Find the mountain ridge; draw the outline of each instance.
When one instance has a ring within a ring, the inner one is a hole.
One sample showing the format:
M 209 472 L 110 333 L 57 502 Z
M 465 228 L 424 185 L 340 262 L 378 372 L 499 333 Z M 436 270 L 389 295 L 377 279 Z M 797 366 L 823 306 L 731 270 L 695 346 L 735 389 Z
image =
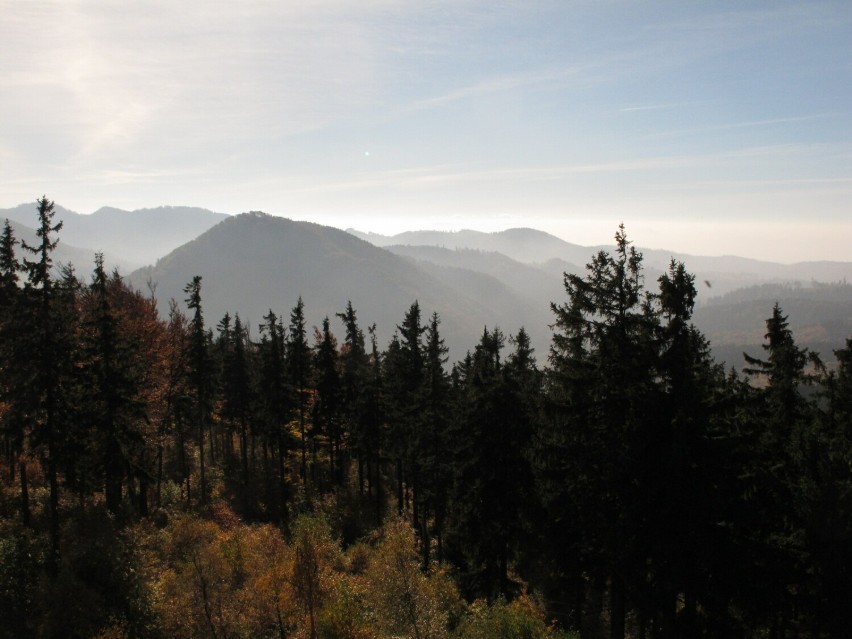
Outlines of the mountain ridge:
M 61 237 L 71 245 L 91 247 L 93 251 L 111 252 L 116 258 L 120 267 L 127 271 L 152 263 L 158 258 L 188 241 L 229 216 L 197 207 L 166 206 L 128 211 L 113 207 L 102 207 L 93 213 L 86 215 L 75 212 L 55 204 L 55 220 L 64 222 Z M 37 204 L 27 203 L 13 208 L 0 210 L 0 219 L 5 218 L 27 225 L 37 220 Z
M 302 297 L 310 324 L 319 325 L 324 315 L 335 321 L 335 315 L 344 311 L 347 301 L 352 301 L 362 330 L 376 323 L 380 341 L 385 345 L 413 302 L 419 301 L 424 323 L 434 310 L 440 314 L 442 331 L 455 356 L 461 357 L 465 349 L 472 348 L 482 329 L 482 324 L 502 320 L 480 300 L 468 295 L 462 286 L 449 287 L 425 270 L 403 258 L 335 228 L 253 212 L 231 217 L 160 259 L 156 264 L 130 273 L 129 280 L 137 288 L 150 280 L 156 283 L 156 295 L 163 310 L 168 299 L 183 300 L 183 286 L 196 274 L 202 276 L 202 297 L 209 324 L 214 325 L 225 314 L 239 312 L 242 319 L 256 326 L 270 309 L 288 320 L 290 311 Z M 504 331 L 515 332 L 519 327 L 505 326 Z

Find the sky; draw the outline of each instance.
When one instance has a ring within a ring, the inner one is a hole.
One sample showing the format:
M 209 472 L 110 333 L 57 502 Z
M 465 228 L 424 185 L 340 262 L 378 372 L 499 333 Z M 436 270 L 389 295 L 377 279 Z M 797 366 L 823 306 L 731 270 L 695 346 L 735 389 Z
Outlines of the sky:
M 581 245 L 608 244 L 622 221 L 636 245 L 704 255 L 736 254 L 783 262 L 852 259 L 852 2 L 786 2 L 620 1 L 308 0 L 0 1 L 0 209 L 31 201 L 43 195 L 80 214 L 106 206 L 128 209 L 184 204 L 232 214 L 253 210 L 335 226 L 389 234 L 416 229 L 495 231 L 518 226 L 535 227 Z

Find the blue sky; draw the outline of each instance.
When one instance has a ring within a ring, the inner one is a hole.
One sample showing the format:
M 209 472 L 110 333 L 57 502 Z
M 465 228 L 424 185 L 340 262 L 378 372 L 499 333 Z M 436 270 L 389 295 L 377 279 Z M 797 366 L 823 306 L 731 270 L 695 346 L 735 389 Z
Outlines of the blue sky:
M 30 2 L 0 1 L 0 208 L 30 201 L 44 193 L 62 205 L 85 214 L 106 205 L 129 209 L 180 203 L 230 213 L 256 210 L 338 226 L 389 233 L 418 228 L 498 230 L 514 226 L 534 226 L 581 244 L 609 243 L 620 221 L 638 245 L 704 254 L 740 254 L 786 262 L 809 259 L 852 259 L 852 2 L 560 1 L 556 2 L 324 1 Z

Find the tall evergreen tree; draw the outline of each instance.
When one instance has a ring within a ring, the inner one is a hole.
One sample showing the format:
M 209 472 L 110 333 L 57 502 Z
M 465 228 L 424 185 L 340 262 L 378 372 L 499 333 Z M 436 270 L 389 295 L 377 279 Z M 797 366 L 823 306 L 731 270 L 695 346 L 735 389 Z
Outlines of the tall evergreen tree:
M 367 399 L 365 389 L 369 372 L 369 364 L 363 331 L 358 326 L 356 313 L 350 300 L 344 313 L 337 314 L 344 324 L 345 336 L 340 352 L 341 386 L 341 398 L 342 410 L 346 423 L 344 429 L 348 434 L 353 453 L 357 456 L 359 493 L 363 493 L 365 463 L 368 456 L 367 417 Z
M 252 417 L 253 399 L 250 353 L 250 345 L 247 333 L 238 313 L 236 314 L 232 330 L 229 322 L 223 322 L 220 331 L 220 349 L 222 353 L 222 391 L 223 399 L 222 414 L 237 432 L 239 438 L 241 479 L 244 488 L 248 485 L 249 479 L 248 433 Z
M 18 362 L 24 361 L 25 354 L 21 337 L 24 331 L 23 314 L 23 296 L 20 287 L 19 276 L 22 266 L 16 255 L 17 241 L 10 223 L 7 218 L 0 239 L 0 423 L 2 427 L 3 443 L 9 467 L 9 481 L 15 483 L 16 467 L 19 472 L 19 480 L 21 491 L 21 515 L 24 526 L 30 525 L 25 428 L 26 417 L 20 401 L 16 401 L 16 373 L 19 369 Z
M 813 475 L 809 455 L 818 444 L 815 440 L 813 408 L 802 392 L 813 380 L 805 370 L 809 353 L 796 344 L 786 316 L 777 302 L 766 322 L 765 344 L 766 360 L 744 354 L 747 365 L 743 372 L 758 380 L 758 387 L 752 393 L 753 399 L 751 421 L 753 451 L 748 470 L 751 479 L 752 509 L 761 515 L 746 530 L 759 547 L 754 568 L 759 578 L 768 580 L 773 586 L 756 593 L 749 602 L 755 616 L 765 619 L 776 636 L 783 636 L 787 628 L 799 624 L 795 617 L 802 605 L 800 593 L 803 577 L 811 568 L 802 562 L 800 542 L 810 524 L 806 521 L 809 497 L 804 483 Z
M 207 502 L 206 465 L 204 451 L 205 436 L 210 424 L 213 398 L 212 386 L 213 380 L 209 349 L 209 336 L 204 323 L 201 293 L 201 276 L 196 275 L 183 291 L 188 295 L 185 301 L 189 310 L 193 312 L 189 327 L 188 360 L 193 397 L 195 426 L 198 434 L 199 458 L 199 502 L 204 506 Z
M 472 593 L 492 599 L 499 595 L 510 597 L 517 593 L 509 578 L 509 568 L 526 540 L 525 525 L 528 520 L 532 478 L 527 452 L 529 447 L 534 416 L 530 402 L 524 395 L 524 380 L 534 384 L 535 369 L 525 331 L 519 331 L 518 349 L 505 361 L 500 357 L 505 341 L 501 331 L 485 331 L 474 352 L 461 389 L 462 409 L 459 414 L 455 440 L 457 469 L 452 510 L 454 535 L 460 548 Z
M 312 372 L 312 360 L 310 347 L 308 343 L 303 301 L 300 296 L 298 302 L 291 312 L 287 343 L 286 348 L 287 376 L 289 385 L 295 396 L 295 403 L 298 414 L 298 420 L 300 444 L 300 477 L 302 482 L 305 486 L 308 480 L 307 469 L 307 421 L 308 407 L 311 393 L 308 387 Z
M 287 382 L 285 352 L 286 335 L 282 322 L 271 309 L 264 317 L 264 323 L 261 327 L 262 339 L 260 346 L 260 356 L 261 366 L 260 383 L 265 422 L 264 432 L 267 440 L 276 452 L 276 474 L 277 484 L 275 492 L 277 496 L 279 518 L 283 521 L 286 517 L 286 504 L 288 490 L 286 484 L 286 459 L 289 448 L 289 433 L 287 429 L 292 408 L 291 397 Z
M 191 493 L 191 471 L 190 457 L 187 453 L 186 447 L 193 435 L 189 432 L 194 420 L 194 413 L 192 407 L 192 381 L 190 355 L 190 331 L 188 319 L 180 310 L 176 301 L 171 299 L 162 352 L 163 366 L 162 394 L 163 408 L 158 426 L 157 439 L 156 507 L 161 507 L 161 502 L 168 443 L 171 442 L 174 449 L 173 456 L 178 483 L 185 487 L 185 496 L 188 503 Z
M 545 483 L 545 499 L 554 510 L 554 515 L 568 524 L 579 526 L 580 531 L 566 531 L 568 539 L 581 535 L 584 541 L 578 546 L 585 566 L 596 569 L 591 579 L 607 583 L 610 596 L 610 636 L 614 639 L 624 638 L 628 590 L 645 581 L 644 559 L 640 546 L 644 513 L 636 479 L 645 477 L 649 468 L 642 466 L 655 405 L 661 392 L 657 385 L 655 342 L 656 317 L 643 284 L 642 257 L 629 243 L 622 224 L 616 234 L 615 255 L 600 251 L 588 266 L 586 278 L 572 274 L 564 275 L 568 303 L 551 306 L 556 316 L 550 360 L 549 411 L 552 418 L 543 478 L 572 477 L 564 486 Z M 560 510 L 568 504 L 570 512 Z
M 313 421 L 314 431 L 313 435 L 314 455 L 316 456 L 318 439 L 322 436 L 327 442 L 330 478 L 333 484 L 339 480 L 339 453 L 342 441 L 340 428 L 341 384 L 338 368 L 338 352 L 336 339 L 331 332 L 328 316 L 323 321 L 321 331 L 317 331 L 315 336 L 314 363 L 316 397 L 313 409 Z
M 852 517 L 852 374 L 852 337 L 843 348 L 834 351 L 837 363 L 835 371 L 823 366 L 820 371 L 822 390 L 819 403 L 821 409 L 803 443 L 800 457 L 802 461 L 796 496 L 797 514 L 803 523 L 800 541 L 805 567 L 800 605 L 804 614 L 799 623 L 809 629 L 813 636 L 843 636 L 847 626 L 846 599 L 852 588 Z
M 142 446 L 142 435 L 138 427 L 145 417 L 144 406 L 139 398 L 137 366 L 140 358 L 133 344 L 125 339 L 122 333 L 121 319 L 115 305 L 108 275 L 105 270 L 102 253 L 95 257 L 95 267 L 91 283 L 87 292 L 90 299 L 85 320 L 84 359 L 90 381 L 86 407 L 98 438 L 98 448 L 101 452 L 106 504 L 111 513 L 117 513 L 122 499 L 122 486 L 129 467 L 133 463 L 132 452 Z
M 381 468 L 385 443 L 385 433 L 386 427 L 385 416 L 384 387 L 382 369 L 382 357 L 378 348 L 375 323 L 369 329 L 371 346 L 370 363 L 370 370 L 366 381 L 365 396 L 365 416 L 363 437 L 367 466 L 367 487 L 368 493 L 374 495 L 376 523 L 380 525 L 385 506 L 382 485 Z
M 421 394 L 422 410 L 421 444 L 419 448 L 419 464 L 422 468 L 421 497 L 422 506 L 418 528 L 421 535 L 424 567 L 430 565 L 431 540 L 434 533 L 439 562 L 443 557 L 443 540 L 451 485 L 452 461 L 450 434 L 451 421 L 450 408 L 450 380 L 445 368 L 448 350 L 439 332 L 440 319 L 436 311 L 425 329 L 424 370 Z
M 406 313 L 387 351 L 384 364 L 390 428 L 389 438 L 390 454 L 396 459 L 397 485 L 397 510 L 402 515 L 411 495 L 415 496 L 412 513 L 412 520 L 416 526 L 418 519 L 417 505 L 420 470 L 418 464 L 419 458 L 422 416 L 422 402 L 421 392 L 424 374 L 424 364 L 422 336 L 427 327 L 422 325 L 419 303 L 415 301 Z
M 32 416 L 32 432 L 36 440 L 45 451 L 46 469 L 49 487 L 50 537 L 49 570 L 53 575 L 57 574 L 59 559 L 59 491 L 58 474 L 61 436 L 60 427 L 61 397 L 60 372 L 68 357 L 68 347 L 62 326 L 58 325 L 58 305 L 54 290 L 53 255 L 59 241 L 54 235 L 62 229 L 62 222 L 54 223 L 54 203 L 43 196 L 38 202 L 37 242 L 33 245 L 22 241 L 21 246 L 33 259 L 24 258 L 23 263 L 27 278 L 25 289 L 27 301 L 27 319 L 30 328 L 27 348 L 31 365 L 29 381 L 24 383 L 31 389 L 26 394 L 31 400 L 28 413 Z

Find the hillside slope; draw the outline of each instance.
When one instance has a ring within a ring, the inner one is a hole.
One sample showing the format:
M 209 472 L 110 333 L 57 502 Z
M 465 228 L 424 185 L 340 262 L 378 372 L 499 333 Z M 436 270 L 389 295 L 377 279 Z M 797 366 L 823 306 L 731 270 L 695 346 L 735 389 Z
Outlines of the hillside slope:
M 168 308 L 168 299 L 176 299 L 183 308 L 184 286 L 197 274 L 202 276 L 202 299 L 207 323 L 213 327 L 226 312 L 237 312 L 255 328 L 270 309 L 288 319 L 290 310 L 302 296 L 309 324 L 318 325 L 324 316 L 330 316 L 335 332 L 340 333 L 339 321 L 333 316 L 344 310 L 348 300 L 352 301 L 363 329 L 376 322 L 380 345 L 384 347 L 413 301 L 419 301 L 424 323 L 433 311 L 437 311 L 442 319 L 441 329 L 454 358 L 461 358 L 466 350 L 472 349 L 485 326 L 503 325 L 502 310 L 508 305 L 524 306 L 523 300 L 513 300 L 511 292 L 496 280 L 477 278 L 473 288 L 491 295 L 471 296 L 465 278 L 457 278 L 454 285 L 421 268 L 414 262 L 372 245 L 338 229 L 256 213 L 247 213 L 228 219 L 161 259 L 153 266 L 134 271 L 129 280 L 143 290 L 149 280 L 155 284 L 155 292 L 163 312 Z M 518 327 L 504 327 L 505 332 L 514 332 Z

